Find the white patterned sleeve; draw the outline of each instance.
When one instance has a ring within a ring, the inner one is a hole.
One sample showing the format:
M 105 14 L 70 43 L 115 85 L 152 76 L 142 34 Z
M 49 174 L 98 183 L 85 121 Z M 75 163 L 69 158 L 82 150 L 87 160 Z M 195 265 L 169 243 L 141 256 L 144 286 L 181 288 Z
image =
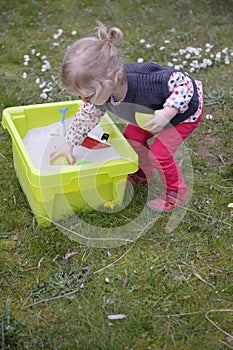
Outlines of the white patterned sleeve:
M 74 145 L 78 145 L 82 143 L 82 142 L 88 134 L 99 122 L 102 116 L 105 114 L 106 110 L 104 107 L 96 106 L 90 103 L 86 102 L 84 102 L 80 107 L 77 112 L 73 120 L 70 125 L 65 137 L 66 141 L 67 142 L 74 146 Z
M 184 113 L 189 107 L 189 103 L 194 94 L 194 90 L 192 81 L 189 76 L 181 72 L 177 71 L 172 73 L 168 82 L 168 87 L 169 91 L 171 94 L 166 100 L 163 106 L 164 107 L 174 107 L 178 109 L 179 113 Z

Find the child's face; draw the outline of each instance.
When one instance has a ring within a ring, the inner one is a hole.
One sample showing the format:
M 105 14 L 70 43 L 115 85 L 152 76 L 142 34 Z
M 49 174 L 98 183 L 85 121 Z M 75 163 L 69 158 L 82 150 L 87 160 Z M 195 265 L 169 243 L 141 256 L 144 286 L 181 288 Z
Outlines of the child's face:
M 86 102 L 88 102 L 92 103 L 96 105 L 102 105 L 106 103 L 110 97 L 111 95 L 109 91 L 104 91 L 102 89 L 98 95 L 96 92 L 93 92 L 92 94 L 87 97 L 77 96 L 81 99 Z
M 112 94 L 114 86 L 113 82 L 109 80 L 105 80 L 101 85 L 101 89 L 98 94 L 96 91 L 94 91 L 87 97 L 79 97 L 85 101 L 90 102 L 96 105 L 102 105 L 106 103 L 109 99 Z
M 108 83 L 109 82 L 104 82 L 100 91 L 98 94 L 96 93 L 92 96 L 91 101 L 94 104 L 98 105 L 102 105 L 107 102 L 112 94 L 113 88 L 112 84 Z
M 86 102 L 92 102 L 93 97 L 94 99 L 95 92 L 93 92 L 93 93 L 88 96 L 89 97 L 84 97 L 79 95 L 78 97 L 82 100 Z
M 96 105 L 102 105 L 106 103 L 109 99 L 111 95 L 111 93 L 107 92 L 103 92 L 101 91 L 98 95 L 93 97 L 90 102 Z

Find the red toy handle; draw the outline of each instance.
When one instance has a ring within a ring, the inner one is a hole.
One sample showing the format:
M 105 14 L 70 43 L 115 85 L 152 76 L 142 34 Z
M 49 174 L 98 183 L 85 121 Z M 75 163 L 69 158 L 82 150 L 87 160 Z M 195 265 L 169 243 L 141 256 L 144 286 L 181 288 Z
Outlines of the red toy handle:
M 105 148 L 109 148 L 110 146 L 109 144 L 102 142 L 99 141 L 95 139 L 90 137 L 91 136 L 87 136 L 82 142 L 80 145 L 89 149 L 96 149 L 96 150 Z

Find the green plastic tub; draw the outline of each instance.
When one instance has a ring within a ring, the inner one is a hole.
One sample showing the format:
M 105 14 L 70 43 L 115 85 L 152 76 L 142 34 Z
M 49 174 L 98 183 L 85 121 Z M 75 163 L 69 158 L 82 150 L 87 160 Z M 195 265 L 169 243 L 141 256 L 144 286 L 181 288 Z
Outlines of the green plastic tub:
M 137 155 L 109 116 L 106 113 L 101 119 L 100 124 L 104 132 L 110 134 L 109 141 L 121 158 L 109 161 L 62 167 L 54 167 L 54 170 L 43 170 L 36 168 L 24 144 L 23 139 L 29 129 L 45 126 L 54 123 L 59 122 L 61 118 L 60 108 L 68 107 L 67 118 L 74 116 L 82 101 L 64 101 L 66 102 L 51 103 L 23 106 L 6 108 L 3 112 L 2 126 L 7 129 L 12 139 L 12 145 L 15 170 L 20 183 L 38 223 L 42 226 L 49 226 L 52 222 L 56 222 L 75 212 L 83 210 L 95 210 L 109 202 L 114 205 L 121 206 L 124 196 L 126 182 L 128 174 L 133 173 L 138 170 L 138 159 Z

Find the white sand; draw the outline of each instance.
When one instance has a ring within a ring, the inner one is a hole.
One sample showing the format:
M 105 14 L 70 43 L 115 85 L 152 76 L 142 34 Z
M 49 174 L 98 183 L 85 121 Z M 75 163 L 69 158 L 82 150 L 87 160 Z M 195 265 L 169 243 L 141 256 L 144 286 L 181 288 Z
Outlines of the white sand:
M 43 170 L 49 170 L 62 167 L 59 165 L 51 165 L 49 161 L 49 155 L 61 144 L 65 142 L 64 136 L 60 134 L 60 123 L 55 123 L 47 126 L 43 127 L 34 128 L 28 131 L 23 141 L 26 148 L 36 168 Z M 73 150 L 73 154 L 75 157 L 77 162 L 81 160 L 87 160 L 93 162 L 102 162 L 115 159 L 120 159 L 119 155 L 111 145 L 111 147 L 98 150 L 91 150 L 85 147 L 81 146 L 75 146 Z M 103 133 L 103 129 L 98 125 L 89 133 L 89 136 L 100 140 Z M 65 124 L 65 128 L 67 129 L 70 122 L 69 118 Z M 62 165 L 66 167 L 71 165 Z

